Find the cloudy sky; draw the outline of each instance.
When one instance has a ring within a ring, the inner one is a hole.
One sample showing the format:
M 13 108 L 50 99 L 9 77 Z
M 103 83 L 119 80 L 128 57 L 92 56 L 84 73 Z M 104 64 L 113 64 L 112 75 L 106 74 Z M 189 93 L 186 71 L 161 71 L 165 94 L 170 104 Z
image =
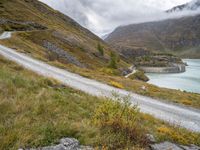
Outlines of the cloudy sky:
M 178 5 L 191 1 L 192 0 L 39 0 L 71 17 L 82 25 L 98 35 L 101 36 L 112 31 L 118 26 L 133 23 L 143 22 L 147 21 L 151 18 L 152 19 L 161 18 L 163 10 L 166 10 Z

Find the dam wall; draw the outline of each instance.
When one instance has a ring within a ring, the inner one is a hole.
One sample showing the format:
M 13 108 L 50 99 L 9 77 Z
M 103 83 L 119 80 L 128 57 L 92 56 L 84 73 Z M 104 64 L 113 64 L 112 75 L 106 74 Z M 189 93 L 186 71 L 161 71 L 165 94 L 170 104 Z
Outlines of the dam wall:
M 138 69 L 142 70 L 146 73 L 181 73 L 186 71 L 186 66 L 183 64 L 174 64 L 174 66 L 168 67 L 139 67 Z

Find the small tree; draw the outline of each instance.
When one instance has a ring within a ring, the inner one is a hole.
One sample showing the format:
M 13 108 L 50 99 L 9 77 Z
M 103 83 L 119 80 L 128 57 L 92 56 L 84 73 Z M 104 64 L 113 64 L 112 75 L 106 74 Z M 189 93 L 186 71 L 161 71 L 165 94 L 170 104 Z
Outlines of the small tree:
M 101 44 L 99 42 L 97 48 L 99 52 L 102 56 L 104 56 L 104 50 Z
M 110 61 L 108 67 L 115 69 L 117 69 L 117 56 L 115 52 L 111 52 L 110 55 Z

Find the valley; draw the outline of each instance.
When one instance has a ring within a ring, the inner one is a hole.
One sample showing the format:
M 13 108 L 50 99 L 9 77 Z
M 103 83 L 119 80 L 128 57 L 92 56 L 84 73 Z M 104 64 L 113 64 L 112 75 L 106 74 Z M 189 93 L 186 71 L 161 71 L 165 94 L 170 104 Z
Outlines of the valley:
M 198 66 L 194 65 L 193 60 L 186 60 L 181 58 L 199 58 L 199 15 L 191 16 L 168 20 L 121 26 L 103 40 L 71 18 L 37 0 L 0 0 L 0 144 L 0 149 L 17 149 L 36 148 L 55 145 L 62 139 L 59 146 L 66 148 L 62 140 L 75 138 L 81 143 L 77 144 L 84 150 L 88 148 L 101 149 L 125 149 L 152 150 L 156 144 L 168 141 L 182 149 L 183 145 L 191 147 L 196 145 L 200 147 L 200 95 L 198 91 Z M 156 140 L 152 143 L 152 137 Z M 182 88 L 178 85 L 191 89 Z M 185 82 L 190 80 L 194 82 Z

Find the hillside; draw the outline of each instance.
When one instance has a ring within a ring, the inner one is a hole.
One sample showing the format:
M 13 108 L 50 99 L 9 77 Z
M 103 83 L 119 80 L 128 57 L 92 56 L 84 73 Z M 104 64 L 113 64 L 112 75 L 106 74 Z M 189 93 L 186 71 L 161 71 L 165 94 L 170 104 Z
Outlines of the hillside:
M 59 139 L 64 137 L 77 138 L 81 144 L 89 145 L 101 149 L 101 147 L 105 147 L 109 149 L 123 149 L 136 147 L 139 150 L 148 147 L 148 141 L 145 134 L 149 133 L 153 134 L 158 142 L 165 141 L 165 140 L 182 144 L 193 144 L 200 145 L 198 133 L 193 133 L 179 127 L 171 126 L 164 122 L 156 119 L 149 115 L 140 113 L 135 107 L 121 104 L 122 99 L 117 98 L 120 102 L 114 102 L 108 99 L 94 97 L 76 90 L 69 88 L 57 81 L 50 78 L 45 78 L 37 75 L 12 62 L 5 59 L 0 56 L 0 129 L 0 150 L 15 150 L 21 148 L 34 148 L 44 146 L 52 145 L 57 143 Z M 106 113 L 108 115 L 109 123 L 105 122 Z M 127 134 L 126 131 L 135 131 Z M 99 124 L 103 123 L 103 129 Z M 120 123 L 120 126 L 119 126 L 115 123 Z M 127 103 L 128 99 L 124 99 Z M 118 117 L 120 113 L 121 118 Z M 112 117 L 114 115 L 117 117 Z
M 200 15 L 195 15 L 197 16 L 192 16 L 184 17 L 176 19 L 172 19 L 160 21 L 150 22 L 119 27 L 106 38 L 107 42 L 116 47 L 126 55 L 126 53 L 134 53 L 144 55 L 149 52 L 172 53 L 182 57 L 189 58 L 200 58 Z
M 107 67 L 110 59 L 110 54 L 113 50 L 104 42 L 99 38 L 88 30 L 82 27 L 77 23 L 69 17 L 64 15 L 59 12 L 54 10 L 46 5 L 36 0 L 0 0 L 0 30 L 7 31 L 21 31 L 16 33 L 11 40 L 4 40 L 3 44 L 10 47 L 14 47 L 15 49 L 33 56 L 43 60 L 67 66 L 72 65 L 70 66 L 82 68 L 93 69 L 104 67 Z M 103 49 L 103 55 L 99 52 L 98 47 L 98 43 Z M 119 64 L 119 67 L 125 66 L 124 65 L 122 60 Z

